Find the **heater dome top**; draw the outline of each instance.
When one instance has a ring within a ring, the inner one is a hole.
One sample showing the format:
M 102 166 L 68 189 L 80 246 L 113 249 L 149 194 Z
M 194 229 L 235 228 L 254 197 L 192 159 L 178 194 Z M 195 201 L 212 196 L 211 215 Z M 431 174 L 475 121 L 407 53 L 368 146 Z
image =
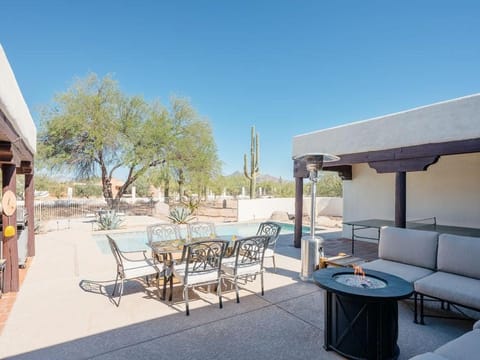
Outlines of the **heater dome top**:
M 294 160 L 298 160 L 302 161 L 306 163 L 307 170 L 311 171 L 312 170 L 321 170 L 323 166 L 323 163 L 336 161 L 340 159 L 338 156 L 330 154 L 322 153 L 308 153 L 300 155 L 294 157 Z

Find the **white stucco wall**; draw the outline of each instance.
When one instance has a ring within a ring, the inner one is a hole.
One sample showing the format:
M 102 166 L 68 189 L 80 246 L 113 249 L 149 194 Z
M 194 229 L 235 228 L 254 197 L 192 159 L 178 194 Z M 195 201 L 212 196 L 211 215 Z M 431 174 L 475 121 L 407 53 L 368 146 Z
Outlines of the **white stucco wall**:
M 436 216 L 438 224 L 480 228 L 480 153 L 458 155 L 442 156 L 436 164 L 430 166 L 427 171 L 411 172 L 407 173 L 407 220 Z M 344 220 L 361 220 L 373 218 L 388 219 L 393 220 L 395 212 L 395 174 L 378 174 L 366 164 L 353 165 L 353 180 L 343 182 L 344 209 Z M 351 230 L 349 226 L 344 226 L 343 236 L 351 238 Z
M 274 211 L 286 212 L 290 214 L 295 214 L 295 198 L 271 198 L 269 199 L 252 199 L 238 200 L 238 221 L 246 221 L 258 219 L 269 219 Z M 317 215 L 330 216 L 342 216 L 343 212 L 343 202 L 341 198 L 317 197 Z M 303 208 L 304 210 L 304 214 L 310 214 L 310 198 L 304 198 Z
M 9 120 L 16 131 L 24 141 L 26 145 L 32 153 L 36 153 L 36 127 L 18 85 L 3 48 L 0 43 L 0 108 Z
M 424 144 L 478 138 L 480 137 L 480 94 L 476 94 L 439 103 L 349 124 L 306 134 L 295 136 L 293 140 L 292 157 L 308 153 L 327 153 L 337 155 L 379 150 Z

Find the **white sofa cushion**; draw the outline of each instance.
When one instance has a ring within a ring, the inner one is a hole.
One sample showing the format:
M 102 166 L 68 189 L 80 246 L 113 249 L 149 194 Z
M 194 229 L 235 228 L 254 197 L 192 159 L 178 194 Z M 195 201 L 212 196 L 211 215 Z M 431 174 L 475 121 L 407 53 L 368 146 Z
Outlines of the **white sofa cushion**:
M 480 342 L 480 321 L 477 321 L 473 326 L 473 330 L 443 345 L 433 352 L 429 352 L 415 356 L 409 360 L 469 360 L 478 358 L 478 354 L 480 350 L 479 344 Z
M 448 359 L 457 360 L 467 360 L 478 359 L 480 350 L 480 330 L 473 330 L 456 339 L 445 344 L 438 348 L 434 353 L 444 357 Z
M 424 268 L 387 260 L 378 259 L 373 261 L 362 264 L 362 268 L 367 269 L 385 272 L 399 277 L 411 283 L 433 273 L 433 271 L 429 269 Z
M 380 232 L 379 249 L 379 258 L 386 260 L 390 260 L 434 270 L 435 270 L 437 257 L 438 233 L 436 232 L 390 227 L 383 227 Z
M 438 271 L 434 273 L 414 282 L 414 290 L 427 296 L 428 295 L 458 304 L 480 309 L 480 281 L 472 278 L 454 274 Z
M 480 238 L 476 237 L 470 237 L 445 234 L 441 234 L 439 238 L 437 267 L 439 271 L 447 272 L 474 278 L 480 279 L 480 268 L 479 264 L 480 254 Z

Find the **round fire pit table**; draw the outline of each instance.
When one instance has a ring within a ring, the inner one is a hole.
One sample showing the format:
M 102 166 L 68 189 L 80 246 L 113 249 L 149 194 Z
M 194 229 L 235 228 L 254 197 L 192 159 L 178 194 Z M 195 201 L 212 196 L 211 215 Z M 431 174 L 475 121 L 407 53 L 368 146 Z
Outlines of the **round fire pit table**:
M 354 274 L 354 270 L 350 268 L 329 268 L 316 271 L 313 275 L 314 280 L 321 288 L 325 289 L 325 310 L 324 349 L 333 350 L 350 359 L 396 359 L 400 353 L 397 343 L 398 333 L 398 307 L 397 300 L 408 298 L 413 294 L 413 285 L 400 278 L 380 271 L 367 270 L 364 276 Z

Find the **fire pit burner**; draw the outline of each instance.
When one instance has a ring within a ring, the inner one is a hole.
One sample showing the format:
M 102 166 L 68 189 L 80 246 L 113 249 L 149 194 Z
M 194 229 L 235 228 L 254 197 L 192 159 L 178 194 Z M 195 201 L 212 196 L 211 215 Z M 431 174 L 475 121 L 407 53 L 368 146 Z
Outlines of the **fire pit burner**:
M 353 270 L 344 268 L 329 268 L 316 271 L 313 275 L 315 281 L 321 288 L 325 289 L 325 319 L 324 346 L 326 350 L 333 350 L 350 359 L 396 359 L 400 353 L 397 345 L 398 331 L 398 307 L 397 300 L 407 298 L 414 292 L 411 284 L 400 278 L 383 272 L 368 270 L 365 274 L 357 269 Z
M 335 276 L 334 275 L 334 280 L 342 284 L 353 287 L 373 289 L 385 288 L 388 284 L 384 281 L 374 277 L 373 276 L 345 274 L 340 274 Z

